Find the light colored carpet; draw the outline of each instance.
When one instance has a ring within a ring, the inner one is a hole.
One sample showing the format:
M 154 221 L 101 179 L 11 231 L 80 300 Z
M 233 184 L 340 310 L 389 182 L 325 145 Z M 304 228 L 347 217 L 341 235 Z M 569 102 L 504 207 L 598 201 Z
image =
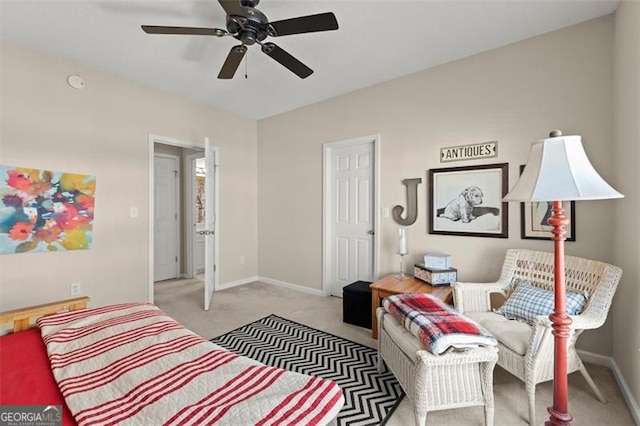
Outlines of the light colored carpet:
M 258 282 L 236 287 L 215 293 L 209 312 L 203 310 L 203 291 L 202 282 L 197 280 L 178 280 L 156 283 L 155 303 L 168 314 L 198 334 L 209 339 L 271 314 L 277 315 L 375 348 L 376 341 L 371 338 L 370 330 L 348 324 L 342 323 L 342 299 L 333 297 L 320 297 L 280 287 Z M 611 371 L 607 368 L 588 364 L 588 370 L 609 402 L 602 405 L 595 397 L 579 372 L 569 375 L 569 408 L 574 418 L 573 424 L 590 426 L 605 425 L 616 426 L 635 425 Z M 527 398 L 523 383 L 497 366 L 494 375 L 494 392 L 496 404 L 495 426 L 527 425 Z M 484 416 L 481 406 L 433 412 L 428 413 L 427 425 L 484 425 Z M 537 423 L 542 424 L 549 418 L 546 409 L 552 402 L 552 383 L 548 382 L 538 385 L 536 395 Z M 401 426 L 414 424 L 411 403 L 406 396 L 388 422 L 387 426 Z

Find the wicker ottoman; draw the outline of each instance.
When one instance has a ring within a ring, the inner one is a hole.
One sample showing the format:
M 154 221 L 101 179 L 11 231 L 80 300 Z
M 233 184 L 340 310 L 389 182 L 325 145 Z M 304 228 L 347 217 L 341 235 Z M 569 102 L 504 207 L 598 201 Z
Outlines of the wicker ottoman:
M 396 378 L 407 395 L 414 405 L 415 426 L 425 426 L 428 411 L 480 405 L 484 406 L 485 422 L 487 426 L 493 425 L 494 409 L 493 386 L 493 371 L 498 358 L 497 348 L 479 348 L 461 352 L 452 352 L 439 356 L 433 355 L 409 332 L 382 308 L 378 308 L 377 313 L 379 330 L 378 345 L 378 370 L 382 371 L 384 362 Z

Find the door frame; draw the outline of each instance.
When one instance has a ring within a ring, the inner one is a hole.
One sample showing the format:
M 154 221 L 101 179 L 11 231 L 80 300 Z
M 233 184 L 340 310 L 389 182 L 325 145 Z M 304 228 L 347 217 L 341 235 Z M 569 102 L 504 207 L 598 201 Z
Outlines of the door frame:
M 178 248 L 176 252 L 175 273 L 175 278 L 180 278 L 181 276 L 179 266 L 182 260 L 181 246 L 180 244 L 182 232 L 181 228 L 182 218 L 180 208 L 181 182 L 182 164 L 181 166 L 179 156 L 173 154 L 159 153 L 154 153 L 154 168 L 155 166 L 155 158 L 157 157 L 174 160 L 174 161 L 177 166 L 177 175 L 174 183 L 175 203 L 174 207 L 177 216 L 175 222 L 176 231 L 174 244 L 176 244 Z M 154 186 L 154 188 L 149 192 L 155 194 L 155 174 L 154 174 L 151 182 Z M 154 215 L 150 215 L 150 220 L 155 221 Z M 154 264 L 154 276 L 155 274 L 155 262 Z
M 154 147 L 155 143 L 160 143 L 184 148 L 193 149 L 204 150 L 205 146 L 205 142 L 193 141 L 185 141 L 174 138 L 151 134 L 149 134 L 148 157 L 149 176 L 148 186 L 149 190 L 148 195 L 149 203 L 148 207 L 149 213 L 148 221 L 149 225 L 148 285 L 148 302 L 154 303 L 154 283 L 153 279 L 154 271 L 154 194 L 153 186 L 154 176 Z M 214 262 L 214 290 L 219 290 L 219 254 L 220 250 L 219 233 L 220 216 L 219 213 L 219 174 L 218 172 L 220 163 L 219 148 L 215 145 L 213 148 L 216 160 L 214 177 L 215 179 L 215 195 L 214 199 L 215 205 L 214 213 L 216 218 L 215 225 L 214 243 L 216 248 Z
M 322 278 L 322 289 L 325 296 L 331 295 L 331 286 L 330 279 L 333 266 L 333 245 L 330 238 L 333 231 L 333 225 L 331 221 L 331 213 L 333 206 L 331 175 L 331 153 L 337 148 L 351 147 L 369 143 L 373 143 L 374 158 L 373 183 L 372 193 L 373 199 L 373 218 L 374 226 L 372 267 L 373 265 L 373 279 L 377 280 L 379 276 L 380 234 L 379 180 L 380 148 L 380 134 L 345 140 L 323 143 L 323 219 Z

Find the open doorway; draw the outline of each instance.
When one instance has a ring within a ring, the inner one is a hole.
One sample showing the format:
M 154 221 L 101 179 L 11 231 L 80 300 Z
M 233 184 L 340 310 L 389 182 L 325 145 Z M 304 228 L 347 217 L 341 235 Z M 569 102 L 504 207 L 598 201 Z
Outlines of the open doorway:
M 149 261 L 149 301 L 154 302 L 156 291 L 161 290 L 164 296 L 170 291 L 177 297 L 184 297 L 194 301 L 201 300 L 204 291 L 204 308 L 208 309 L 213 292 L 218 282 L 218 240 L 216 231 L 218 206 L 217 187 L 217 149 L 208 142 L 194 143 L 150 135 L 150 189 L 149 224 L 150 228 Z M 205 144 L 209 144 L 207 158 L 205 161 Z M 205 244 L 208 252 L 205 257 Z M 208 171 L 211 178 L 206 177 Z M 190 293 L 185 291 L 188 286 Z
M 192 207 L 191 214 L 185 218 L 185 223 L 187 231 L 186 236 L 187 251 L 186 256 L 187 260 L 185 265 L 186 275 L 189 278 L 197 278 L 201 279 L 206 267 L 205 248 L 205 232 L 207 227 L 205 221 L 205 217 L 207 197 L 205 190 L 206 168 L 204 152 L 199 152 L 186 155 L 184 161 L 185 168 L 188 172 L 187 180 L 185 182 L 186 195 L 185 200 L 185 204 Z

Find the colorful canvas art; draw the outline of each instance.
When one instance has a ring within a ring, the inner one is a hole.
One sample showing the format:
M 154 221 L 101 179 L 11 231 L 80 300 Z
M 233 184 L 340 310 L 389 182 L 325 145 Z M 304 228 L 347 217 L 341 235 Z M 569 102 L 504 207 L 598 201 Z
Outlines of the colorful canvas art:
M 0 254 L 89 249 L 92 245 L 96 180 L 94 176 L 71 173 L 50 171 L 10 166 L 0 166 Z

